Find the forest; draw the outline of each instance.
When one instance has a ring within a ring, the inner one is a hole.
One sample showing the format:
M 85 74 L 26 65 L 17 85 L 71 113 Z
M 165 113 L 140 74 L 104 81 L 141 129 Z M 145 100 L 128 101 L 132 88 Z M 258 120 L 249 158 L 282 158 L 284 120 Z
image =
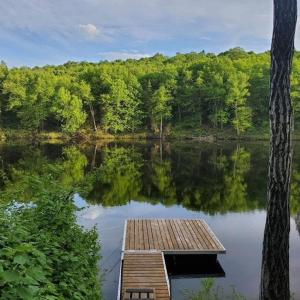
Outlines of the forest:
M 163 135 L 167 135 L 175 129 L 191 129 L 214 130 L 230 129 L 238 135 L 250 129 L 259 130 L 268 128 L 268 108 L 270 57 L 269 52 L 261 53 L 247 52 L 241 48 L 234 48 L 217 55 L 203 52 L 198 53 L 178 54 L 172 57 L 157 54 L 149 58 L 121 60 L 111 62 L 105 61 L 97 63 L 79 62 L 71 62 L 58 66 L 8 68 L 3 61 L 0 66 L 0 121 L 2 130 L 14 129 L 35 132 L 48 131 L 64 133 L 71 136 L 81 131 L 93 131 L 98 134 L 106 133 L 114 135 L 118 134 L 144 132 Z M 296 122 L 300 117 L 300 52 L 296 52 L 294 61 L 292 81 L 292 95 Z

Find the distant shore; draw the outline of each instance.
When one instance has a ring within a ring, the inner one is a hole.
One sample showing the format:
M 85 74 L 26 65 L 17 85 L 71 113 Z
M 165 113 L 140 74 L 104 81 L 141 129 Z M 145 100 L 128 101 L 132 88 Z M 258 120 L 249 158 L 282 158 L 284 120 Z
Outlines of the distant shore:
M 100 140 L 155 140 L 159 140 L 160 138 L 158 133 L 149 132 L 145 131 L 141 132 L 122 134 L 111 134 L 101 131 L 95 132 L 88 130 L 83 130 L 71 136 L 60 132 L 50 131 L 52 132 L 46 131 L 35 132 L 23 130 L 2 130 L 0 133 L 0 139 L 2 142 L 9 141 L 45 141 L 61 143 L 75 141 L 82 143 L 87 142 L 92 142 Z M 165 134 L 163 139 L 168 141 L 173 140 L 190 140 L 206 142 L 238 140 L 243 141 L 269 141 L 269 134 L 266 130 L 253 132 L 247 132 L 237 135 L 233 130 L 221 130 L 207 129 L 205 130 L 173 130 L 167 134 Z M 300 140 L 300 132 L 296 131 L 293 136 L 293 140 Z

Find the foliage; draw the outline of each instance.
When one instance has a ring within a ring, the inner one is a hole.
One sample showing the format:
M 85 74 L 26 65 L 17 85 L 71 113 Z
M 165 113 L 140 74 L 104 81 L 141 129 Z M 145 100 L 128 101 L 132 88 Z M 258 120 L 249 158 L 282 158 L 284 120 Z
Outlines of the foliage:
M 102 165 L 91 173 L 88 178 L 92 183 L 92 190 L 87 192 L 86 196 L 89 200 L 93 196 L 104 205 L 108 206 L 125 204 L 132 199 L 137 199 L 140 192 L 142 182 L 141 181 L 141 173 L 142 159 L 139 153 L 138 153 L 132 148 L 126 149 L 121 147 L 111 149 L 107 148 L 104 153 L 104 161 Z
M 0 198 L 2 203 L 8 203 L 14 199 L 21 202 L 39 201 L 45 190 L 53 193 L 74 190 L 90 203 L 108 206 L 123 205 L 132 200 L 153 203 L 162 203 L 166 205 L 181 205 L 191 210 L 202 211 L 209 214 L 233 212 L 242 212 L 265 208 L 265 181 L 267 177 L 267 157 L 268 151 L 267 144 L 255 144 L 241 146 L 232 144 L 226 144 L 221 147 L 215 144 L 197 143 L 162 144 L 124 143 L 111 143 L 101 148 L 95 149 L 88 146 L 81 148 L 74 146 L 53 145 L 35 146 L 9 146 L 1 151 L 0 164 Z M 300 207 L 299 197 L 300 185 L 297 158 L 295 156 L 291 194 L 291 208 L 292 214 L 298 214 Z
M 187 299 L 192 300 L 221 300 L 225 299 L 236 300 L 245 300 L 246 298 L 236 292 L 234 288 L 232 286 L 232 291 L 230 294 L 226 295 L 223 290 L 219 287 L 217 287 L 216 288 L 214 279 L 210 278 L 201 281 L 201 289 L 197 292 L 194 293 L 189 291 L 185 291 L 185 294 L 187 294 Z
M 141 119 L 142 113 L 139 107 L 140 103 L 133 92 L 129 89 L 124 81 L 120 79 L 116 79 L 110 83 L 110 88 L 109 93 L 102 96 L 103 110 L 104 110 L 103 125 L 106 130 L 114 133 L 118 133 L 126 131 L 130 131 L 134 132 L 141 123 Z
M 84 231 L 76 222 L 76 207 L 72 200 L 72 195 L 52 193 L 47 192 L 35 204 L 23 205 L 16 203 L 1 207 L 0 212 L 1 233 L 0 244 L 0 299 L 43 299 L 47 300 L 64 299 L 100 299 L 100 290 L 97 265 L 99 251 L 96 230 Z
M 51 111 L 56 114 L 56 118 L 62 123 L 61 128 L 63 132 L 66 132 L 71 134 L 76 132 L 85 122 L 86 118 L 86 113 L 82 110 L 83 106 L 82 101 L 78 96 L 72 94 L 67 90 L 62 86 L 58 91 L 55 103 Z
M 159 54 L 152 57 L 135 60 L 93 63 L 69 63 L 59 66 L 47 66 L 40 68 L 18 68 L 8 69 L 3 62 L 0 66 L 0 106 L 2 118 L 2 127 L 17 129 L 28 129 L 32 131 L 61 131 L 71 135 L 85 129 L 104 131 L 115 134 L 124 133 L 133 133 L 146 130 L 168 134 L 172 128 L 188 124 L 189 128 L 198 129 L 203 131 L 207 128 L 222 129 L 235 129 L 238 135 L 254 127 L 258 129 L 268 126 L 269 67 L 269 53 L 259 53 L 247 52 L 240 48 L 234 48 L 218 55 L 201 53 L 178 54 L 173 57 L 167 57 Z M 299 85 L 300 55 L 296 52 L 294 65 L 292 93 L 295 109 L 295 120 L 299 120 Z
M 152 100 L 151 119 L 156 123 L 160 122 L 160 128 L 162 128 L 163 124 L 163 119 L 167 119 L 171 117 L 171 107 L 169 101 L 170 103 L 171 98 L 170 94 L 166 88 L 165 86 L 161 86 L 153 93 Z

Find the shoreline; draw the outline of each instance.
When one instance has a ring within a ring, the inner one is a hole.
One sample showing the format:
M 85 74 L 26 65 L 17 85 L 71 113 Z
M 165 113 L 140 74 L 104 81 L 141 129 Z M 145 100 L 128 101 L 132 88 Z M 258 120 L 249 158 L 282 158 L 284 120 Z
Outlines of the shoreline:
M 140 132 L 132 134 L 120 134 L 114 135 L 106 133 L 100 131 L 97 133 L 89 131 L 81 131 L 74 135 L 70 136 L 60 132 L 34 132 L 22 130 L 4 130 L 0 132 L 0 141 L 3 142 L 19 141 L 42 142 L 55 142 L 59 143 L 76 142 L 83 143 L 87 142 L 108 141 L 160 141 L 160 136 L 151 132 Z M 174 131 L 169 134 L 164 136 L 163 141 L 194 141 L 205 142 L 228 141 L 269 141 L 269 134 L 265 132 L 253 133 L 245 133 L 238 136 L 231 131 L 217 131 L 213 130 L 202 133 L 190 131 Z M 292 138 L 293 142 L 300 140 L 300 132 L 294 132 Z

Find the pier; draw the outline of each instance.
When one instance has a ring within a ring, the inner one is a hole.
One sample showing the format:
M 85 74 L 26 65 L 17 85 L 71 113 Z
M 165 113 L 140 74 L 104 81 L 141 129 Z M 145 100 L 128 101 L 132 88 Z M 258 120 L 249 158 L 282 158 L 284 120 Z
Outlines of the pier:
M 120 272 L 118 299 L 123 300 L 151 299 L 162 300 L 171 300 L 171 294 L 167 268 L 166 269 L 165 255 L 206 255 L 211 258 L 216 258 L 217 254 L 223 254 L 227 251 L 204 220 L 196 219 L 130 219 L 125 222 Z

